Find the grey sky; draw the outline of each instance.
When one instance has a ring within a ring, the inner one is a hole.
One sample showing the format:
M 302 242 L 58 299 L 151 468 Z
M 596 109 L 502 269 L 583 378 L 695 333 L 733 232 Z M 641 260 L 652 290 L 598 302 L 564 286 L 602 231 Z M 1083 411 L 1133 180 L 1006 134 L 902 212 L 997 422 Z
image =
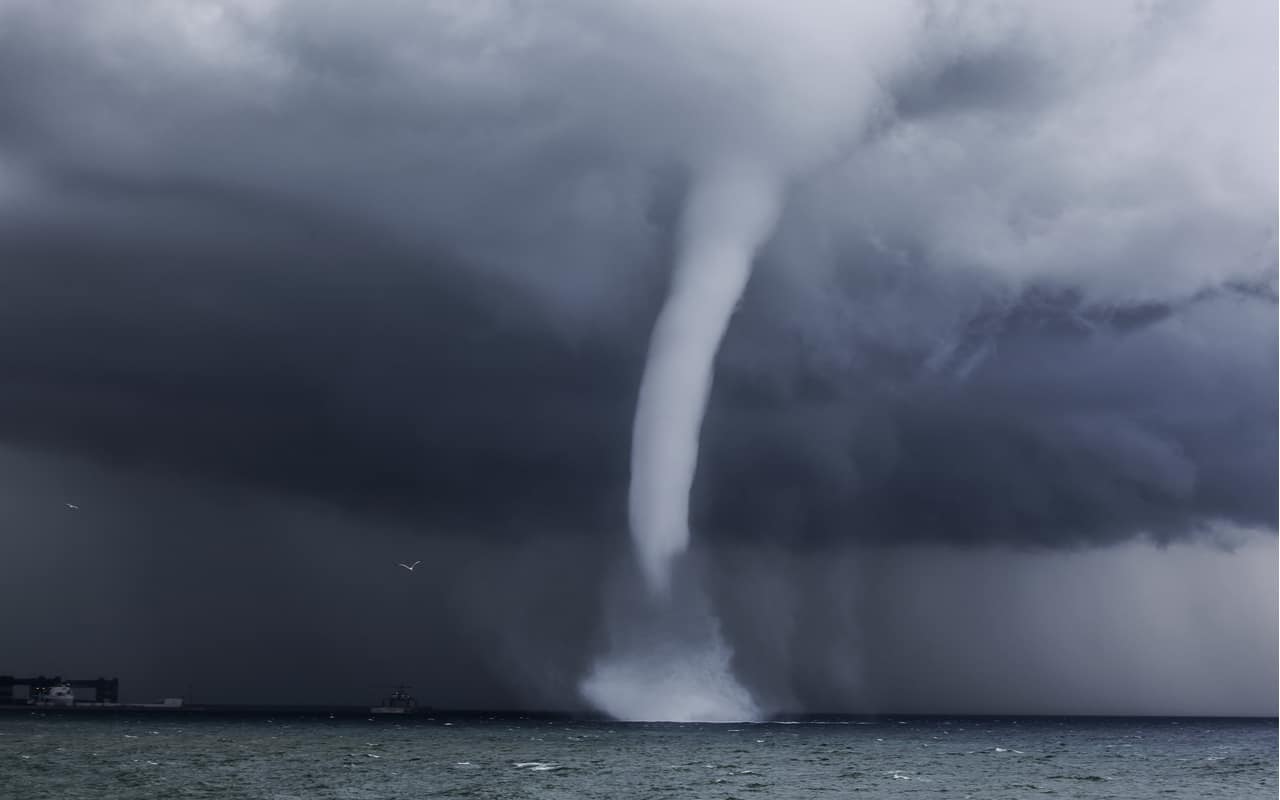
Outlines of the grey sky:
M 385 634 L 405 600 L 362 565 L 340 604 L 321 587 L 366 552 L 374 563 L 435 555 L 452 576 L 422 596 L 422 637 L 384 670 L 426 670 L 466 704 L 562 704 L 595 645 L 601 592 L 623 557 L 629 430 L 647 337 L 667 282 L 674 226 L 691 169 L 727 150 L 762 159 L 792 178 L 780 226 L 763 253 L 720 355 L 692 504 L 694 534 L 716 576 L 733 560 L 839 558 L 885 546 L 934 597 L 938 563 L 1008 562 L 1008 595 L 1027 600 L 1021 576 L 1048 574 L 1045 598 L 1080 580 L 1124 605 L 1125 571 L 1151 557 L 1149 581 L 1215 595 L 1236 559 L 1260 603 L 1274 607 L 1276 492 L 1276 7 L 1265 2 L 917 3 L 869 13 L 834 3 L 653 3 L 370 3 L 357 8 L 299 2 L 63 2 L 0 0 L 0 439 L 13 496 L 0 506 L 0 541 L 13 552 L 111 565 L 38 580 L 7 567 L 0 598 L 53 610 L 63 598 L 94 599 L 128 635 L 118 645 L 151 687 L 197 663 L 148 648 L 138 618 L 235 645 L 282 673 L 291 636 L 335 657 L 303 694 L 358 693 L 339 676 L 374 671 L 362 649 L 320 646 L 360 635 L 370 614 Z M 862 684 L 815 667 L 810 690 L 794 690 L 802 657 L 772 662 L 741 616 L 754 602 L 746 591 L 719 597 L 739 650 L 759 662 L 759 686 L 786 702 L 954 707 L 899 665 L 963 647 L 1008 653 L 1007 642 L 986 635 L 981 602 L 945 637 L 863 653 Z M 1238 651 L 1256 676 L 1275 673 L 1274 617 L 1254 651 L 1251 620 L 1211 634 L 1209 622 L 1151 644 L 1151 652 Z M 851 618 L 808 612 L 809 624 L 852 647 L 899 619 L 898 589 L 879 585 Z M 1196 709 L 1274 707 L 1275 684 L 1246 680 L 1255 700 L 1213 695 Z M 1072 707 L 1117 709 L 1120 695 L 1081 678 Z M 1048 604 L 1010 621 L 1015 631 L 1074 624 Z M 1213 548 L 1216 536 L 1247 529 L 1259 537 L 1229 556 Z M 460 672 L 431 658 L 433 642 L 467 656 Z M 1198 673 L 1171 669 L 1155 708 Z M 1035 709 L 1033 682 L 1010 688 L 1011 705 Z M 175 579 L 176 560 L 203 561 L 200 581 Z M 1037 635 L 1037 665 L 1071 658 Z M 833 664 L 819 633 L 803 633 L 817 664 Z M 34 649 L 49 612 L 15 635 Z M 261 601 L 291 591 L 260 626 Z M 0 670 L 61 668 L 35 657 Z M 1126 638 L 1120 623 L 1078 637 Z M 301 557 L 288 578 L 268 564 Z M 1253 608 L 1235 595 L 1215 609 Z

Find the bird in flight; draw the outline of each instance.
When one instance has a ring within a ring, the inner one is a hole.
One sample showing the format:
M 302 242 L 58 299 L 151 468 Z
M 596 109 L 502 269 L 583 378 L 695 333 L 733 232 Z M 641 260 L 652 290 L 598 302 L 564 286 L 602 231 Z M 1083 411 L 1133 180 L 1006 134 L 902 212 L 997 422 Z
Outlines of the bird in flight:
M 421 563 L 421 560 L 417 560 L 411 565 L 401 563 L 398 565 L 411 572 Z
M 79 510 L 79 506 L 71 503 L 65 503 L 66 507 L 71 510 Z

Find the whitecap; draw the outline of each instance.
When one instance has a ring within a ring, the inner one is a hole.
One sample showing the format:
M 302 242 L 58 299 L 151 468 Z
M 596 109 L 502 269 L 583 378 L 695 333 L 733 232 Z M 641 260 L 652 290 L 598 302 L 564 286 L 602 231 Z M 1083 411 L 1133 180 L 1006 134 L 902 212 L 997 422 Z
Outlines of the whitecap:
M 554 763 L 533 761 L 534 762 L 516 762 L 515 765 L 518 768 L 528 768 L 534 771 L 544 771 L 557 768 L 559 766 Z

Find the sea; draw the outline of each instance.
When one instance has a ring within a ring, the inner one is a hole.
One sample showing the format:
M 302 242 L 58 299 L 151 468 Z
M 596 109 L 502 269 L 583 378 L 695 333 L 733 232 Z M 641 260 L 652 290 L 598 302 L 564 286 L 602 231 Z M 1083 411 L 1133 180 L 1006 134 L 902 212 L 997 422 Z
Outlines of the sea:
M 749 724 L 624 723 L 478 716 L 451 718 L 206 717 L 197 715 L 8 713 L 0 715 L 0 796 L 7 800 L 113 800 L 127 798 L 249 798 L 265 800 L 389 800 L 393 798 L 1025 798 L 1045 795 L 1069 798 L 1277 798 L 1277 720 L 1030 718 L 867 718 Z

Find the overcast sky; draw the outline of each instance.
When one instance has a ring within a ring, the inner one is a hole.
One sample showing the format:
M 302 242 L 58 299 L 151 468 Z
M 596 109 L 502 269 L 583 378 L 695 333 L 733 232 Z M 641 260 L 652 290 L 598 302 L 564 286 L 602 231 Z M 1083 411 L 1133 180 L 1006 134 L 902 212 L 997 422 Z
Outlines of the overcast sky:
M 577 680 L 604 638 L 601 604 L 627 569 L 626 502 L 631 419 L 650 329 L 667 285 L 677 220 L 691 173 L 723 152 L 746 153 L 788 176 L 787 198 L 720 352 L 692 505 L 694 539 L 744 682 L 775 709 L 1275 713 L 1276 695 L 1277 339 L 1277 8 L 1270 2 L 904 3 L 885 9 L 832 2 L 374 2 L 351 5 L 282 0 L 0 0 L 0 542 L 1 672 L 120 673 L 126 693 L 204 691 L 207 699 L 362 702 L 401 680 L 438 705 L 575 706 Z M 421 557 L 425 568 L 410 576 L 394 563 Z

